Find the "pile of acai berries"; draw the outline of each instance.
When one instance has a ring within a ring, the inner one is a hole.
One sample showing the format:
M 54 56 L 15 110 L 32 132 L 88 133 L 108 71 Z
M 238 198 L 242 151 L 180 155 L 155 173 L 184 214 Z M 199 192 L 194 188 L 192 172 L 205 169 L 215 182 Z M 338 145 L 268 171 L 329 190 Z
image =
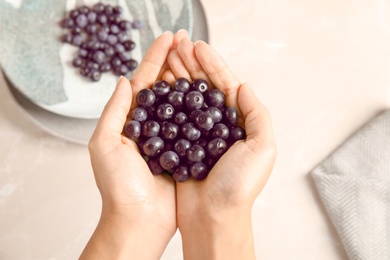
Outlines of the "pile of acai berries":
M 173 87 L 167 82 L 162 80 L 154 83 L 151 89 L 143 89 L 137 94 L 136 99 L 138 106 L 130 112 L 130 119 L 125 123 L 123 134 L 137 143 L 141 154 L 146 160 L 151 171 L 154 175 L 165 173 L 171 174 L 176 182 L 184 182 L 191 177 L 197 180 L 202 180 L 206 178 L 209 172 L 218 160 L 234 142 L 246 138 L 245 130 L 237 125 L 238 117 L 236 109 L 232 107 L 226 107 L 224 93 L 217 89 L 210 89 L 206 80 L 196 79 L 192 83 L 184 78 L 177 78 Z
M 99 81 L 103 72 L 113 71 L 116 76 L 124 75 L 133 70 L 138 66 L 138 62 L 131 57 L 131 52 L 136 46 L 134 42 L 130 39 L 129 32 L 132 29 L 140 29 L 141 25 L 139 20 L 133 22 L 120 18 L 123 11 L 121 6 L 113 6 L 108 4 L 98 3 L 91 7 L 85 6 L 81 6 L 69 12 L 67 16 L 61 21 L 61 26 L 68 31 L 61 37 L 62 42 L 68 43 L 73 45 L 79 47 L 77 55 L 72 62 L 73 66 L 79 69 L 81 75 L 86 77 L 93 81 Z

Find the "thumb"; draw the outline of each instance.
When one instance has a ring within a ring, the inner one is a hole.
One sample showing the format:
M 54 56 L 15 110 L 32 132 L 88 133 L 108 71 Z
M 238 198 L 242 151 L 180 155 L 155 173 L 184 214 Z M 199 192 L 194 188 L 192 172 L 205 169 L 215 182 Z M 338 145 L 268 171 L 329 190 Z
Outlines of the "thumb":
M 113 93 L 111 97 L 107 103 L 103 111 L 96 128 L 92 138 L 102 137 L 104 139 L 109 139 L 111 142 L 113 137 L 115 142 L 121 142 L 121 134 L 129 112 L 131 106 L 132 98 L 132 92 L 129 80 L 122 76 L 121 76 Z
M 255 145 L 250 148 L 260 149 L 264 149 L 266 147 L 274 146 L 274 140 L 271 121 L 270 116 L 268 111 L 256 96 L 254 92 L 250 86 L 246 83 L 240 86 L 238 93 L 238 105 L 243 117 L 247 138 L 247 142 Z

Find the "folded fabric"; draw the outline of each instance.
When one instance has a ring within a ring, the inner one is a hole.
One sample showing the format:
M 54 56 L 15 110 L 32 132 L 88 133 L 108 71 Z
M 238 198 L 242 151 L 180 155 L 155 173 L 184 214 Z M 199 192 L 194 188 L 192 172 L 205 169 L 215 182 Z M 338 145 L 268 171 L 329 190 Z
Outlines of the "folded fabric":
M 359 130 L 340 146 L 327 158 L 312 170 L 311 174 L 315 182 L 317 190 L 329 216 L 339 235 L 345 249 L 350 259 L 378 260 L 390 259 L 390 110 L 387 110 Z

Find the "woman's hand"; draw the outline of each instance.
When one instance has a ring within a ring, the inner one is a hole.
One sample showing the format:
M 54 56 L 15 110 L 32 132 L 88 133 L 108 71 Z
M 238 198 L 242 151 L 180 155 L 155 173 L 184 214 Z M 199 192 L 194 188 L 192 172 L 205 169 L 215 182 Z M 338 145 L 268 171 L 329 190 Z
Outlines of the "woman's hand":
M 250 87 L 246 84 L 241 84 L 222 59 L 210 46 L 203 42 L 192 43 L 188 38 L 185 32 L 181 31 L 175 35 L 174 46 L 168 57 L 168 63 L 175 77 L 185 77 L 190 80 L 201 78 L 206 79 L 210 85 L 223 91 L 226 96 L 227 105 L 236 107 L 241 117 L 240 123 L 244 126 L 247 135 L 246 140 L 238 141 L 223 155 L 212 169 L 206 179 L 202 181 L 198 181 L 191 179 L 183 183 L 177 183 L 177 213 L 178 225 L 183 238 L 184 257 L 190 259 L 254 259 L 254 252 L 251 219 L 251 211 L 253 204 L 266 182 L 272 170 L 276 155 L 276 151 L 270 119 L 267 109 L 261 104 Z
M 161 35 L 151 46 L 129 82 L 126 78 L 121 77 L 113 94 L 104 110 L 89 144 L 91 160 L 96 182 L 102 197 L 102 210 L 100 222 L 83 253 L 80 259 L 89 258 L 116 259 L 120 258 L 135 259 L 158 259 L 177 229 L 176 219 L 175 184 L 170 176 L 162 175 L 156 176 L 152 175 L 146 163 L 140 154 L 135 143 L 122 135 L 122 130 L 131 107 L 135 107 L 135 95 L 141 89 L 149 87 L 167 71 L 166 60 L 174 39 L 172 33 L 168 32 Z

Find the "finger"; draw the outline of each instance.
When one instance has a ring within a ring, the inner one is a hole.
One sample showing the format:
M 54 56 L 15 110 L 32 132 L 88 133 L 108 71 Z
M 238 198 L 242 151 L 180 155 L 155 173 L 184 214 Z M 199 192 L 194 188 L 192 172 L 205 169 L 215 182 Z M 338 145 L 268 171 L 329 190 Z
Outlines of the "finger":
M 241 84 L 237 77 L 233 73 L 219 54 L 206 43 L 202 41 L 197 41 L 195 44 L 195 53 L 196 57 L 205 73 L 206 73 L 214 85 L 216 87 L 225 93 L 227 105 L 232 106 L 237 106 L 237 91 Z
M 255 94 L 253 90 L 245 83 L 239 88 L 238 95 L 238 105 L 240 109 L 244 119 L 245 129 L 247 136 L 247 141 L 249 141 L 257 147 L 269 147 L 269 145 L 273 145 L 274 140 L 273 135 L 271 120 L 268 111 L 264 106 L 258 99 Z
M 185 65 L 186 68 L 192 79 L 203 79 L 207 81 L 208 83 L 212 83 L 211 82 L 209 78 L 197 59 L 195 55 L 195 48 L 193 43 L 187 38 L 183 38 L 179 43 L 177 50 L 182 60 Z
M 183 77 L 189 80 L 190 81 L 192 81 L 190 74 L 187 69 L 184 63 L 177 50 L 176 49 L 172 49 L 169 53 L 168 55 L 168 59 L 167 60 L 170 68 L 173 74 L 176 78 Z
M 114 144 L 121 142 L 121 135 L 127 116 L 129 110 L 131 105 L 132 96 L 132 92 L 129 81 L 125 77 L 121 76 L 113 93 L 106 105 L 98 122 L 97 126 L 93 135 L 92 139 L 107 140 L 107 144 L 111 142 Z
M 172 49 L 173 49 L 177 48 L 180 41 L 185 38 L 189 39 L 189 35 L 187 30 L 184 29 L 180 29 L 174 36 L 172 47 Z
M 130 81 L 133 91 L 133 102 L 134 104 L 136 94 L 142 89 L 145 88 L 150 87 L 157 79 L 161 70 L 165 63 L 168 54 L 172 46 L 173 36 L 172 32 L 165 32 L 156 39 L 151 45 L 145 54 L 143 59 L 131 78 Z
M 162 75 L 162 80 L 167 81 L 172 87 L 173 85 L 175 80 L 175 76 L 171 70 L 169 69 L 167 69 Z

